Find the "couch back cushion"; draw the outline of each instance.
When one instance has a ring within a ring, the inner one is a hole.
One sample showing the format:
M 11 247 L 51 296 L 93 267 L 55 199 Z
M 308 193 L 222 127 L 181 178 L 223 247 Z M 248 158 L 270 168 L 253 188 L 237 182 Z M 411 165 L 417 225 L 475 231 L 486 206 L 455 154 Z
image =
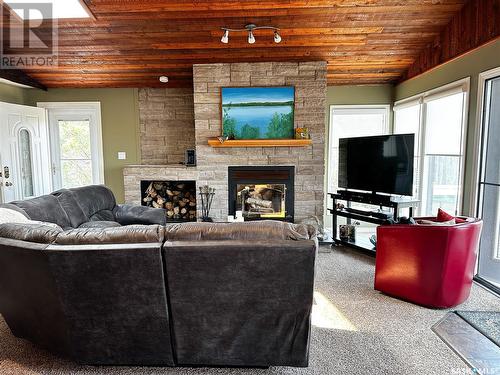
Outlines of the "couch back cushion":
M 311 226 L 302 224 L 294 224 L 285 222 L 269 220 L 264 220 L 260 221 L 256 221 L 236 223 L 185 223 L 167 224 L 165 236 L 168 241 L 181 241 L 186 240 L 190 241 L 205 240 L 274 240 L 307 240 L 315 238 L 315 230 Z
M 10 202 L 14 205 L 24 210 L 30 219 L 45 222 L 55 223 L 56 224 L 63 228 L 70 228 L 72 227 L 70 219 L 56 197 L 52 195 L 44 195 L 32 199 Z
M 82 224 L 89 221 L 89 219 L 83 210 L 75 195 L 74 191 L 67 189 L 62 189 L 50 194 L 56 197 L 68 216 L 69 219 L 73 228 L 78 228 Z
M 165 238 L 165 231 L 163 226 L 157 225 L 128 225 L 130 226 L 101 228 L 81 228 L 68 230 L 60 233 L 57 237 L 55 243 L 62 245 L 106 244 L 119 244 L 142 243 L 152 243 L 163 242 Z
M 69 189 L 71 191 L 74 198 L 80 206 L 83 212 L 88 219 L 87 221 L 114 221 L 113 209 L 116 207 L 116 201 L 114 195 L 110 189 L 102 185 L 91 185 L 82 187 Z
M 62 229 L 57 227 L 42 224 L 22 223 L 7 223 L 3 224 L 0 224 L 0 237 L 24 241 L 48 244 L 53 243 L 58 235 L 62 233 Z

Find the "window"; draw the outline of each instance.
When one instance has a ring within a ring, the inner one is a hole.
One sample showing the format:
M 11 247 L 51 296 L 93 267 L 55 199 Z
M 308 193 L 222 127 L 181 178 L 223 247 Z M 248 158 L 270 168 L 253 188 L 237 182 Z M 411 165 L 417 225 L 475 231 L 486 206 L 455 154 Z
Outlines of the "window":
M 340 138 L 357 137 L 387 134 L 389 133 L 389 105 L 361 106 L 354 106 L 330 106 L 329 140 L 328 180 L 328 192 L 335 192 L 338 188 L 338 150 Z
M 28 130 L 23 128 L 19 132 L 19 146 L 20 162 L 21 182 L 22 196 L 25 198 L 34 196 L 33 175 L 32 160 L 32 156 L 31 135 Z
M 53 180 L 53 189 L 69 188 L 93 184 L 104 184 L 103 172 L 102 143 L 100 113 L 100 103 L 38 103 L 38 106 L 42 106 L 48 109 Z
M 465 135 L 465 124 L 469 79 L 466 79 L 395 104 L 394 133 L 415 133 L 415 161 L 414 196 L 421 200 L 418 214 L 424 216 L 432 216 L 441 208 L 451 213 L 459 214 L 461 210 Z

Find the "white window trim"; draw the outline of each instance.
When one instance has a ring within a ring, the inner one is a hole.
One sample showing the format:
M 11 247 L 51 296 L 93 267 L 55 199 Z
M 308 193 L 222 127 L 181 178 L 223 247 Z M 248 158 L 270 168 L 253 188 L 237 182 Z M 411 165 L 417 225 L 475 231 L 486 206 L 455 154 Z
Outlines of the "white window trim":
M 327 157 L 326 179 L 325 184 L 327 193 L 330 193 L 329 189 L 331 176 L 330 173 L 330 154 L 332 149 L 331 145 L 333 144 L 333 134 L 331 130 L 332 126 L 332 120 L 335 110 L 346 110 L 353 109 L 351 110 L 367 109 L 380 110 L 384 112 L 384 126 L 388 134 L 391 132 L 390 119 L 390 112 L 391 104 L 371 104 L 369 105 L 329 105 L 328 134 L 328 143 L 326 146 L 326 159 Z M 325 194 L 325 210 L 326 216 L 331 216 L 328 210 L 328 204 L 330 200 L 328 194 Z
M 461 215 L 463 207 L 463 192 L 465 180 L 466 145 L 467 137 L 469 104 L 470 90 L 470 76 L 439 87 L 395 102 L 393 109 L 394 112 L 405 107 L 413 105 L 420 104 L 420 137 L 419 157 L 421 166 L 419 180 L 419 199 L 422 200 L 424 177 L 425 143 L 426 125 L 426 106 L 429 101 L 437 99 L 460 92 L 464 92 L 464 103 L 462 117 L 461 152 L 460 175 L 459 181 L 461 181 L 459 187 L 457 211 Z M 420 212 L 420 206 L 418 211 Z
M 484 112 L 485 98 L 485 85 L 487 80 L 498 77 L 500 76 L 500 66 L 480 73 L 478 77 L 478 85 L 475 130 L 474 134 L 473 170 L 473 176 L 471 192 L 471 200 L 469 208 L 469 215 L 478 215 L 480 207 L 478 206 L 479 198 L 479 183 L 481 176 L 481 153 L 482 149 Z
M 86 111 L 90 113 L 95 121 L 95 132 L 91 133 L 91 142 L 95 145 L 97 162 L 96 161 L 97 171 L 94 178 L 98 180 L 93 182 L 96 184 L 105 184 L 104 173 L 104 163 L 103 152 L 102 131 L 101 108 L 101 102 L 37 102 L 37 106 L 47 110 L 48 121 L 50 132 L 52 132 L 50 119 L 51 117 L 51 110 L 72 111 L 70 110 L 81 111 Z M 52 143 L 52 136 L 51 141 Z

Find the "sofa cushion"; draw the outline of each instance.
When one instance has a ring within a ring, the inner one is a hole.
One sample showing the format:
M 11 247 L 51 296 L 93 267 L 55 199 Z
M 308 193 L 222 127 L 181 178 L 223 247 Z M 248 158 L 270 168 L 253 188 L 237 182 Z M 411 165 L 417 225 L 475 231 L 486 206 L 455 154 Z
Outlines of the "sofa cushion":
M 57 236 L 56 243 L 62 245 L 97 244 L 141 243 L 148 243 L 163 242 L 165 237 L 165 232 L 164 227 L 157 225 L 130 225 L 130 226 L 99 228 L 83 228 L 73 229 L 62 232 Z
M 59 202 L 67 214 L 73 228 L 77 228 L 83 223 L 89 221 L 89 218 L 85 214 L 83 210 L 75 196 L 74 192 L 68 189 L 62 189 L 52 193 L 51 195 L 56 196 Z
M 116 205 L 115 197 L 110 189 L 102 185 L 92 185 L 69 189 L 73 194 L 74 197 L 78 202 L 89 221 L 101 221 L 105 220 L 110 221 L 114 221 L 113 210 Z
M 102 228 L 119 227 L 122 225 L 117 222 L 113 221 L 89 221 L 84 223 L 83 223 L 78 227 L 81 228 Z
M 72 227 L 70 219 L 55 196 L 51 195 L 44 195 L 38 197 L 26 200 L 11 202 L 14 205 L 23 209 L 32 220 L 38 220 L 38 221 L 54 223 L 58 225 L 64 229 Z
M 167 224 L 166 229 L 165 238 L 170 241 L 177 241 L 188 240 L 192 241 L 201 240 L 306 240 L 314 238 L 316 232 L 314 228 L 308 225 L 300 224 L 294 224 L 285 222 L 269 220 L 235 223 L 185 223 Z
M 58 234 L 62 233 L 62 228 L 57 228 L 51 225 L 24 223 L 6 223 L 4 224 L 0 224 L 0 237 L 17 240 L 41 243 L 53 243 L 56 239 Z

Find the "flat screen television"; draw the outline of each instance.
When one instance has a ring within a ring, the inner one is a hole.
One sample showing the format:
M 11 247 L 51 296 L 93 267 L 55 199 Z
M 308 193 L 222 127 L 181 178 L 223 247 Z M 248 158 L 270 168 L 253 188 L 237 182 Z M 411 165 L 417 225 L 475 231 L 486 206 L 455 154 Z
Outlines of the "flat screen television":
M 399 135 L 391 135 L 349 138 L 343 138 L 339 140 L 339 170 L 338 185 L 342 188 L 367 191 L 372 192 L 411 196 L 413 191 L 414 138 L 414 134 L 403 134 Z

